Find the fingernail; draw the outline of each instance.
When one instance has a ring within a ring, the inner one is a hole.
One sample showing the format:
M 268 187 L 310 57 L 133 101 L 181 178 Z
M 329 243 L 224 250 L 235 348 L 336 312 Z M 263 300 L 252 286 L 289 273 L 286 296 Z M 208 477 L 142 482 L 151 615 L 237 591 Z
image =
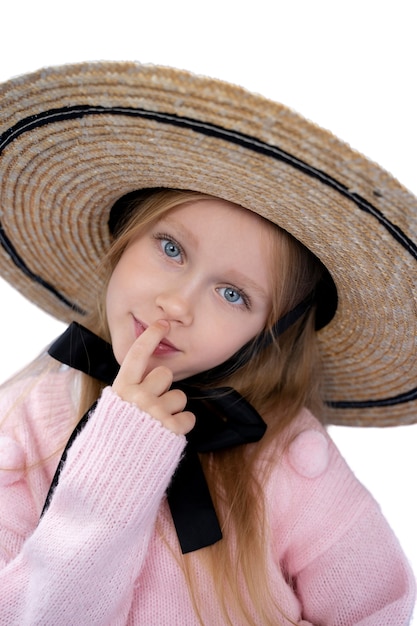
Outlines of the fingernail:
M 157 323 L 166 328 L 169 328 L 170 325 L 168 321 L 164 319 L 161 319 L 157 321 Z

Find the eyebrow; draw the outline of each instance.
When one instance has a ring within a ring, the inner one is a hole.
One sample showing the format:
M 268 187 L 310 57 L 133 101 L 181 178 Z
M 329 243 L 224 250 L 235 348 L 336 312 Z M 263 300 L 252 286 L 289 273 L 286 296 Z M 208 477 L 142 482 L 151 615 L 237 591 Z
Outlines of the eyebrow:
M 188 243 L 190 243 L 196 250 L 198 247 L 198 240 L 192 231 L 183 224 L 178 222 L 170 216 L 164 216 L 160 219 L 158 223 L 161 224 L 166 223 L 170 227 L 175 228 L 180 238 L 185 237 Z
M 259 284 L 253 280 L 247 275 L 235 270 L 231 270 L 228 274 L 234 284 L 235 282 L 237 287 L 239 286 L 257 294 L 257 296 L 265 300 L 269 300 L 270 296 Z

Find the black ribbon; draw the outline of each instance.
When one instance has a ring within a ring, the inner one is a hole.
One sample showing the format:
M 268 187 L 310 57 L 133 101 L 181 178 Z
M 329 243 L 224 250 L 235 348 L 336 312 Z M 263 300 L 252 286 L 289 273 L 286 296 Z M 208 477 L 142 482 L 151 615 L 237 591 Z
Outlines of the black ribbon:
M 259 441 L 265 433 L 266 425 L 254 408 L 237 392 L 233 388 L 204 389 L 198 388 L 186 382 L 179 382 L 172 386 L 183 390 L 187 396 L 186 410 L 193 412 L 196 418 L 195 428 L 187 435 L 187 447 L 167 491 L 167 497 L 182 552 L 187 553 L 215 543 L 223 537 L 198 454 L 225 449 L 239 445 Z M 111 345 L 78 323 L 73 322 L 51 346 L 47 352 L 55 359 L 73 368 L 81 371 L 107 384 L 111 384 L 118 372 L 119 366 L 114 356 Z M 79 422 L 68 441 L 59 463 L 47 496 L 42 515 L 48 507 L 71 445 L 94 411 L 95 403 Z

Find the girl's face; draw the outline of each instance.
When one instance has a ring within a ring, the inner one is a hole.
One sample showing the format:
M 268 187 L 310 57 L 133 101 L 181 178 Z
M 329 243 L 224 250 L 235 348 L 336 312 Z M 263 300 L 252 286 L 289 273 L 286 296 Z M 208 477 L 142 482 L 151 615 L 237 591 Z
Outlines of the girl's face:
M 170 322 L 170 331 L 151 356 L 147 372 L 162 364 L 171 369 L 175 380 L 181 380 L 221 364 L 264 328 L 271 307 L 270 282 L 270 241 L 268 224 L 258 216 L 222 200 L 205 200 L 180 206 L 166 213 L 146 231 L 133 239 L 123 253 L 112 275 L 108 286 L 106 302 L 107 317 L 113 348 L 117 361 L 121 364 L 133 342 L 151 323 L 163 318 Z

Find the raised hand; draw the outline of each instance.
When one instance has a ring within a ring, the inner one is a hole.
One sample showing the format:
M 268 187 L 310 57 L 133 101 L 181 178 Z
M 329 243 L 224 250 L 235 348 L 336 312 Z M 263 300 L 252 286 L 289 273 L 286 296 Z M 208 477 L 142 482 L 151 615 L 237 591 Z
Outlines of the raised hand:
M 160 320 L 149 326 L 135 341 L 128 352 L 113 383 L 112 387 L 116 394 L 124 400 L 134 404 L 160 422 L 167 428 L 177 434 L 186 434 L 192 429 L 195 423 L 195 417 L 190 411 L 184 411 L 187 397 L 180 389 L 170 389 L 173 379 L 173 375 L 170 369 L 164 366 L 159 366 L 147 373 L 149 361 L 154 351 L 169 331 L 169 322 Z

